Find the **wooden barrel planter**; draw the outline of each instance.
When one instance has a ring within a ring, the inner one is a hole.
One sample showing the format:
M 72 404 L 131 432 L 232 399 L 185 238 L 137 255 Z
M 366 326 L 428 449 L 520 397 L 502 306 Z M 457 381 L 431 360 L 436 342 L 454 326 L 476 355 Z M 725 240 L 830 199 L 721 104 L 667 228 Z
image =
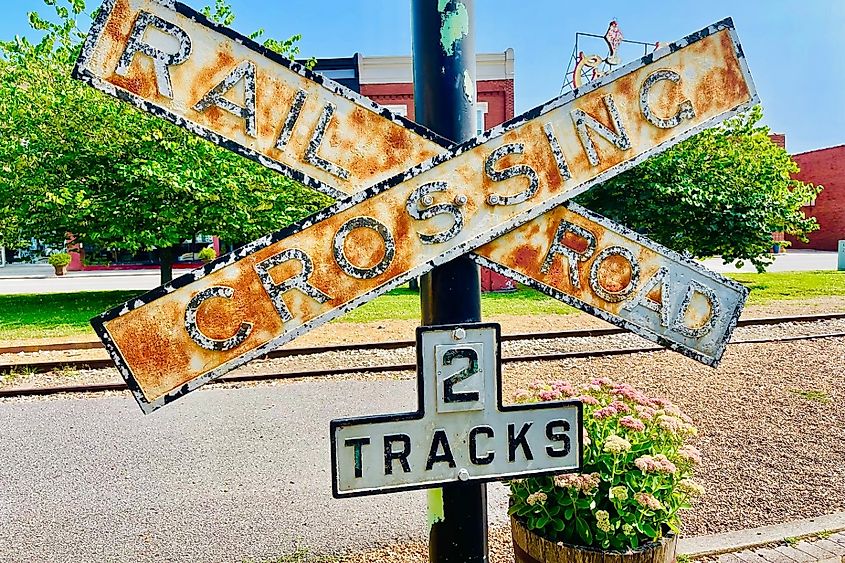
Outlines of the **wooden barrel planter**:
M 623 552 L 558 543 L 547 540 L 526 529 L 520 522 L 511 516 L 511 524 L 515 563 L 674 563 L 676 555 L 677 535 L 670 534 L 659 541 L 644 545 L 637 549 Z

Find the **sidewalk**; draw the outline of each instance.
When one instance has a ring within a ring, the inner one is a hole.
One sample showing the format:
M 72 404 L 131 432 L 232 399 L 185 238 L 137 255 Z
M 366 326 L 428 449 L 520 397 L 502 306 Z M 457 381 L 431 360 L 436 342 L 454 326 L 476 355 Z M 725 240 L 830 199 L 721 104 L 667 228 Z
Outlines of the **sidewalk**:
M 28 293 L 58 293 L 103 290 L 150 290 L 160 285 L 160 272 L 156 269 L 69 272 L 63 276 L 56 276 L 53 267 L 47 264 L 9 264 L 0 268 L 0 295 Z M 175 270 L 173 275 L 178 276 L 190 270 Z
M 840 532 L 835 534 L 827 535 L 796 542 L 792 541 L 784 545 L 755 549 L 723 554 L 718 557 L 718 563 L 845 563 L 845 533 Z
M 0 268 L 0 294 L 33 293 L 57 293 L 98 290 L 150 290 L 160 285 L 160 275 L 157 269 L 70 272 L 60 277 L 55 276 L 52 266 L 45 264 L 9 264 Z M 837 264 L 837 252 L 794 250 L 777 256 L 774 263 L 768 271 L 778 272 L 785 271 L 836 270 Z M 740 270 L 731 265 L 724 265 L 719 257 L 703 261 L 705 267 L 720 273 L 756 272 L 755 268 L 748 262 Z M 186 269 L 175 269 L 174 278 L 191 271 Z
M 60 277 L 55 275 L 53 267 L 48 264 L 29 264 L 15 263 L 0 267 L 0 280 L 5 279 L 51 279 L 74 278 L 143 275 L 150 275 L 159 276 L 159 269 L 114 270 L 70 271 Z M 177 276 L 184 271 L 190 270 L 174 269 L 174 275 Z
M 717 558 L 720 563 L 845 563 L 845 511 L 812 518 L 797 520 L 787 523 L 718 534 L 680 539 L 677 552 L 691 559 L 708 558 Z
M 798 250 L 787 250 L 786 252 L 775 256 L 775 262 L 765 270 L 771 272 L 800 271 L 827 270 L 837 270 L 837 252 L 833 251 Z M 705 267 L 719 273 L 756 273 L 756 269 L 750 262 L 746 261 L 742 268 L 738 268 L 731 264 L 725 265 L 720 257 L 715 257 L 701 261 Z

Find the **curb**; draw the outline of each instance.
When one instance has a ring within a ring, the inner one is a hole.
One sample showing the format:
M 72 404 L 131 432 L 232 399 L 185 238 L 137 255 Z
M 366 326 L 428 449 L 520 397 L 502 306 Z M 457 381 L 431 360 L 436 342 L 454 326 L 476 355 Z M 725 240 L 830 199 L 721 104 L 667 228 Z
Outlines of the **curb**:
M 756 548 L 769 544 L 783 542 L 786 537 L 801 539 L 813 536 L 821 532 L 837 533 L 845 530 L 845 511 L 831 514 L 774 525 L 747 529 L 723 533 L 679 539 L 677 553 L 693 557 L 710 556 Z

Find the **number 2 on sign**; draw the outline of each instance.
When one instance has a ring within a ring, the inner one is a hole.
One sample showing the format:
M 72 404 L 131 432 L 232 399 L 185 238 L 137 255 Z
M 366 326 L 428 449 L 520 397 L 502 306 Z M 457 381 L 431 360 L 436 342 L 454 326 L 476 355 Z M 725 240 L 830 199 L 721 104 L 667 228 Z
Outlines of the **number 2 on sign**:
M 463 343 L 452 345 L 435 345 L 436 384 L 437 412 L 456 412 L 472 410 L 480 410 L 484 408 L 484 391 L 485 375 L 481 366 L 483 365 L 482 357 L 484 350 L 483 343 Z

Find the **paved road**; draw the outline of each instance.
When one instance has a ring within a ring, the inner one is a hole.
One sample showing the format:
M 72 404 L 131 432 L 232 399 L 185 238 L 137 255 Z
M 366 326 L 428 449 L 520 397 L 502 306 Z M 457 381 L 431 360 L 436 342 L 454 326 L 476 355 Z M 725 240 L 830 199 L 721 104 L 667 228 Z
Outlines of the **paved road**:
M 803 271 L 822 270 L 837 270 L 837 251 L 788 250 L 787 252 L 776 256 L 773 264 L 766 268 L 768 272 Z M 756 268 L 747 260 L 741 269 L 732 264 L 725 265 L 719 257 L 708 259 L 703 261 L 704 266 L 716 272 L 729 273 L 735 273 L 739 272 L 752 273 L 756 272 Z
M 309 382 L 235 390 L 201 390 L 152 415 L 143 416 L 132 399 L 119 397 L 0 403 L 0 561 L 102 562 L 107 561 L 160 561 L 213 562 L 255 560 L 278 557 L 299 547 L 338 549 L 384 543 L 394 539 L 423 538 L 426 533 L 425 493 L 416 492 L 338 500 L 331 498 L 328 433 L 329 421 L 335 417 L 411 410 L 414 390 L 412 382 L 342 382 Z M 490 521 L 504 523 L 507 502 L 502 485 L 490 486 Z
M 70 272 L 64 276 L 56 277 L 50 265 L 13 264 L 0 268 L 0 294 L 35 293 L 53 293 L 104 290 L 148 290 L 160 286 L 160 273 L 156 270 L 85 272 Z M 175 275 L 180 275 L 186 271 L 176 270 Z
M 13 264 L 0 268 L 0 294 L 31 293 L 48 293 L 119 289 L 130 290 L 148 290 L 157 287 L 161 282 L 158 270 L 73 272 L 61 277 L 56 277 L 51 266 L 41 265 Z M 775 257 L 775 262 L 767 271 L 837 270 L 837 252 L 793 250 Z M 741 269 L 731 265 L 724 265 L 720 258 L 712 258 L 704 261 L 705 266 L 717 272 L 756 272 L 755 268 L 748 262 Z M 175 276 L 183 275 L 188 270 L 175 270 Z

